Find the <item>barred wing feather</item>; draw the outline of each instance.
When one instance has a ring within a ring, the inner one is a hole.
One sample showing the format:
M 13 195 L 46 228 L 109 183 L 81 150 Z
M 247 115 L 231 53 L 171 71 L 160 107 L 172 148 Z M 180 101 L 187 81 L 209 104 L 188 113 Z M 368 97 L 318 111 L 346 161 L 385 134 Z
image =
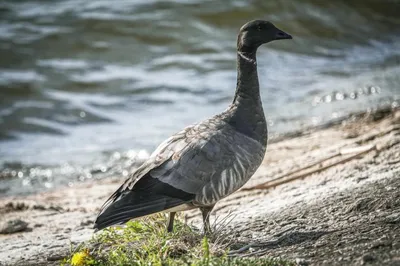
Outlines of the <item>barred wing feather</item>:
M 135 171 L 131 176 L 104 204 L 96 221 L 95 228 L 101 229 L 114 224 L 123 223 L 131 219 L 158 212 L 182 205 L 211 205 L 240 188 L 251 176 L 261 162 L 264 155 L 265 149 L 260 143 L 236 131 L 228 125 L 220 121 L 214 124 L 209 121 L 185 129 L 171 137 L 161 144 L 144 164 Z

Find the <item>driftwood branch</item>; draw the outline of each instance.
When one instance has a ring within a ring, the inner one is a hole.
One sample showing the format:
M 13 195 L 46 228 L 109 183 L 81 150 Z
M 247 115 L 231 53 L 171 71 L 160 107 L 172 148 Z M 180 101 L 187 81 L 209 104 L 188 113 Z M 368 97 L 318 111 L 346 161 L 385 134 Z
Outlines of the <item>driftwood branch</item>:
M 245 190 L 264 189 L 264 186 L 268 183 L 276 182 L 277 181 L 285 178 L 294 174 L 305 170 L 317 165 L 321 164 L 321 163 L 331 159 L 340 155 L 339 151 L 338 153 L 336 153 L 323 159 L 319 160 L 316 162 L 306 166 L 299 169 L 297 169 L 287 173 L 285 173 L 266 182 L 255 186 L 246 188 L 242 188 L 242 190 L 247 191 Z
M 242 190 L 268 189 L 299 179 L 303 178 L 309 175 L 323 171 L 331 167 L 348 162 L 360 156 L 373 150 L 377 150 L 376 145 L 368 145 L 368 146 L 345 149 L 342 150 L 336 154 L 323 159 L 319 161 L 297 170 L 280 176 L 262 184 L 257 185 L 252 187 L 244 188 Z M 356 153 L 352 155 L 317 169 L 311 170 L 307 172 L 289 177 L 291 178 L 283 179 L 283 178 L 291 175 L 297 172 L 302 171 L 316 165 L 318 165 L 328 160 L 340 155 L 344 155 L 347 154 L 352 153 L 356 152 Z
M 342 148 L 339 152 L 334 153 L 334 154 L 319 160 L 306 166 L 287 173 L 285 173 L 266 182 L 255 186 L 240 189 L 244 191 L 262 189 L 266 189 L 271 188 L 299 179 L 303 178 L 309 175 L 323 171 L 329 168 L 340 164 L 345 163 L 358 157 L 373 150 L 381 150 L 385 147 L 378 147 L 375 145 L 366 145 L 366 146 L 346 148 Z M 378 132 L 371 133 L 357 139 L 353 144 L 361 144 L 372 140 L 379 136 L 385 135 L 394 131 L 400 130 L 400 125 L 396 124 L 389 127 L 388 129 Z M 319 165 L 336 157 L 346 155 L 356 153 L 348 157 L 342 159 L 338 161 L 307 172 L 295 175 L 294 174 L 301 172 L 305 170 L 313 167 Z M 289 176 L 291 178 L 284 179 Z

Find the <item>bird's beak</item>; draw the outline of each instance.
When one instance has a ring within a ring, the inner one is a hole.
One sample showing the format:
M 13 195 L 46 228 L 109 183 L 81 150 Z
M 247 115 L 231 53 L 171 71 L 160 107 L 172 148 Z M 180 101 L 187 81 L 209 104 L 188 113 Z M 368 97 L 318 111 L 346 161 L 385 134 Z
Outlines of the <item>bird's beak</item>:
M 276 33 L 275 40 L 286 39 L 293 39 L 291 35 L 281 30 L 277 30 L 279 31 Z

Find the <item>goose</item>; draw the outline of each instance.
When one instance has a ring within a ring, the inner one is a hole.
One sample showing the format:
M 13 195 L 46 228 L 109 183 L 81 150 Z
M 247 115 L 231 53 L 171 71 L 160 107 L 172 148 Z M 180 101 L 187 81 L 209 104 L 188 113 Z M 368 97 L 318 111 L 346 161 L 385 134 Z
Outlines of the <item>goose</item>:
M 204 233 L 211 233 L 209 215 L 216 203 L 241 188 L 251 177 L 262 163 L 266 150 L 268 134 L 267 125 L 261 101 L 257 67 L 256 52 L 261 45 L 275 40 L 292 39 L 292 36 L 274 26 L 271 22 L 263 20 L 254 20 L 245 24 L 240 28 L 237 40 L 237 84 L 233 101 L 225 111 L 201 122 L 187 127 L 162 142 L 145 162 L 132 173 L 129 177 L 108 199 L 102 206 L 95 222 L 94 229 L 99 230 L 113 225 L 122 224 L 132 219 L 162 212 L 170 213 L 166 228 L 168 232 L 173 231 L 174 219 L 176 212 L 199 208 L 202 214 Z

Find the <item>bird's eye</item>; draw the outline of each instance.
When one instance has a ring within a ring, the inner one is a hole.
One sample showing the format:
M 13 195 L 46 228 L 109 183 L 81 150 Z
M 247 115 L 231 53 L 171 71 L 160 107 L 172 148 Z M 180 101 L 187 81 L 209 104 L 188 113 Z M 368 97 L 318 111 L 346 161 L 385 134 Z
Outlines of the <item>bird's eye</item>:
M 257 30 L 260 31 L 261 31 L 262 28 L 261 25 L 258 25 Z

